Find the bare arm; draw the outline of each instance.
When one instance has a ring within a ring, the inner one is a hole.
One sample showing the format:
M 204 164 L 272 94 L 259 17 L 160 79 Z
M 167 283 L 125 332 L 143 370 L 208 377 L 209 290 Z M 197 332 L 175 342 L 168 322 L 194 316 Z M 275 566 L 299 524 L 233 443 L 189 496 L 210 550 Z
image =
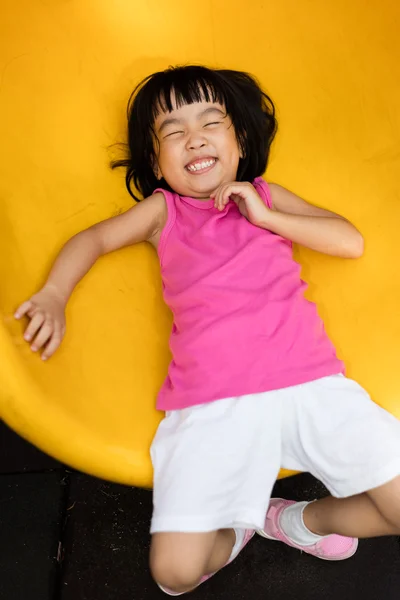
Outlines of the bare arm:
M 56 259 L 43 288 L 18 308 L 14 316 L 18 319 L 26 315 L 31 319 L 24 336 L 27 341 L 33 341 L 31 348 L 35 351 L 47 344 L 41 358 L 45 359 L 52 355 L 61 343 L 65 330 L 65 307 L 77 283 L 84 277 L 100 256 L 126 246 L 145 241 L 152 241 L 158 235 L 164 224 L 166 216 L 166 208 L 163 194 L 157 193 L 122 214 L 99 223 L 77 234 L 66 243 Z
M 124 213 L 101 222 L 77 234 L 66 243 L 57 257 L 48 277 L 45 287 L 52 287 L 67 302 L 73 290 L 77 284 L 91 268 L 100 256 L 126 246 L 145 241 L 150 241 L 162 225 L 163 208 L 165 204 L 163 194 L 158 193 L 139 203 Z
M 269 184 L 272 200 L 272 209 L 268 208 L 251 183 L 247 182 L 233 182 L 222 184 L 212 195 L 217 210 L 223 210 L 230 200 L 234 201 L 242 214 L 254 225 L 266 229 L 294 242 L 323 253 L 348 258 L 358 258 L 363 254 L 364 244 L 362 235 L 351 223 L 339 215 L 313 205 L 277 184 Z
M 314 250 L 331 255 L 347 258 L 358 258 L 363 254 L 364 244 L 362 235 L 349 221 L 334 213 L 310 204 L 295 194 L 276 184 L 270 184 L 273 208 L 265 214 L 262 226 L 294 242 Z

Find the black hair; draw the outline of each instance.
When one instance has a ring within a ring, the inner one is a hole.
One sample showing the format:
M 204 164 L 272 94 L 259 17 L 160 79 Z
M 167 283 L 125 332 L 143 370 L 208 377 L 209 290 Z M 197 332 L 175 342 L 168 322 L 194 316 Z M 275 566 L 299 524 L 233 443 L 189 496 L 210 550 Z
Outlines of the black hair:
M 237 181 L 252 181 L 263 174 L 267 167 L 270 150 L 277 128 L 274 105 L 271 99 L 262 89 L 254 77 L 244 72 L 224 69 L 212 69 L 202 66 L 179 66 L 155 73 L 145 78 L 134 90 L 129 100 L 127 112 L 128 122 L 128 156 L 123 159 L 111 161 L 111 168 L 126 167 L 125 183 L 129 193 L 136 201 L 140 200 L 132 190 L 132 184 L 145 197 L 150 196 L 157 187 L 173 191 L 165 180 L 158 181 L 153 171 L 153 166 L 157 161 L 154 146 L 155 133 L 153 127 L 155 119 L 160 112 L 170 112 L 174 109 L 171 98 L 172 94 L 178 107 L 187 104 L 204 101 L 222 104 L 231 118 L 242 155 L 238 166 Z

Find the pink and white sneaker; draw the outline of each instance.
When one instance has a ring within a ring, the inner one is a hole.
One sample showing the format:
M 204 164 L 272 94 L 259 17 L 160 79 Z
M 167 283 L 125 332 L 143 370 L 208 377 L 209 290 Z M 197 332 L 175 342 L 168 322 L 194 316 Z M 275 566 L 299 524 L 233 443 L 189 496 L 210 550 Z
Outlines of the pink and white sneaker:
M 280 541 L 290 546 L 321 559 L 331 561 L 336 561 L 348 559 L 355 554 L 358 546 L 358 539 L 346 537 L 334 534 L 324 537 L 315 544 L 308 546 L 301 546 L 292 541 L 283 531 L 280 525 L 280 516 L 285 508 L 296 503 L 293 501 L 278 498 L 271 499 L 266 518 L 265 525 L 263 530 L 257 530 L 258 535 L 271 540 Z
M 229 565 L 238 555 L 241 551 L 248 543 L 252 538 L 256 532 L 253 530 L 246 530 L 244 538 L 239 550 L 231 558 L 226 564 L 225 566 Z M 185 592 L 180 593 L 174 592 L 158 584 L 159 588 L 165 593 L 170 596 L 179 596 L 189 593 Z M 200 585 L 208 580 L 216 574 L 214 573 L 203 576 L 198 585 L 195 589 Z

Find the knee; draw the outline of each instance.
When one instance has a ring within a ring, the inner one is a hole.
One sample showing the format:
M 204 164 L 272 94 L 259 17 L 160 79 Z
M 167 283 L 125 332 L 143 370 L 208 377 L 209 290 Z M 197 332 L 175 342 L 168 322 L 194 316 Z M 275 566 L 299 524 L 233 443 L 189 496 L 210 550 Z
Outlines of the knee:
M 204 565 L 191 561 L 189 557 L 180 557 L 179 561 L 168 556 L 158 555 L 152 554 L 150 560 L 150 568 L 153 578 L 156 583 L 169 590 L 177 593 L 181 593 L 189 591 L 193 589 L 199 584 L 201 579 L 204 574 Z

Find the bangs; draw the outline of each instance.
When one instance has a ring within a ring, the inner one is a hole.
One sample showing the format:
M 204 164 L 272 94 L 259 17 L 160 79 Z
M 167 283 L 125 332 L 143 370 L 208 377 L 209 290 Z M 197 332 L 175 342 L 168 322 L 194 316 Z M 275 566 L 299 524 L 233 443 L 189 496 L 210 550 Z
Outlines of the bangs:
M 202 102 L 218 103 L 222 105 L 227 109 L 227 97 L 224 91 L 221 79 L 216 73 L 206 68 L 194 66 L 193 67 L 179 68 L 173 69 L 158 73 L 147 83 L 147 100 L 153 122 L 160 113 L 171 113 L 175 108 L 179 108 L 184 105 Z
M 185 105 L 203 102 L 220 104 L 231 119 L 242 156 L 240 160 L 236 177 L 237 181 L 252 181 L 263 174 L 266 170 L 271 145 L 276 132 L 275 108 L 271 98 L 264 92 L 255 78 L 247 73 L 226 69 L 213 69 L 197 65 L 173 67 L 150 75 L 138 84 L 130 96 L 127 109 L 128 127 L 127 157 L 111 162 L 112 168 L 121 167 L 126 168 L 126 186 L 133 199 L 140 201 L 140 195 L 147 197 L 160 187 L 173 192 L 165 179 L 158 180 L 153 169 L 157 161 L 158 140 L 154 128 L 154 122 L 160 113 L 169 113 Z M 139 192 L 138 196 L 133 188 Z

